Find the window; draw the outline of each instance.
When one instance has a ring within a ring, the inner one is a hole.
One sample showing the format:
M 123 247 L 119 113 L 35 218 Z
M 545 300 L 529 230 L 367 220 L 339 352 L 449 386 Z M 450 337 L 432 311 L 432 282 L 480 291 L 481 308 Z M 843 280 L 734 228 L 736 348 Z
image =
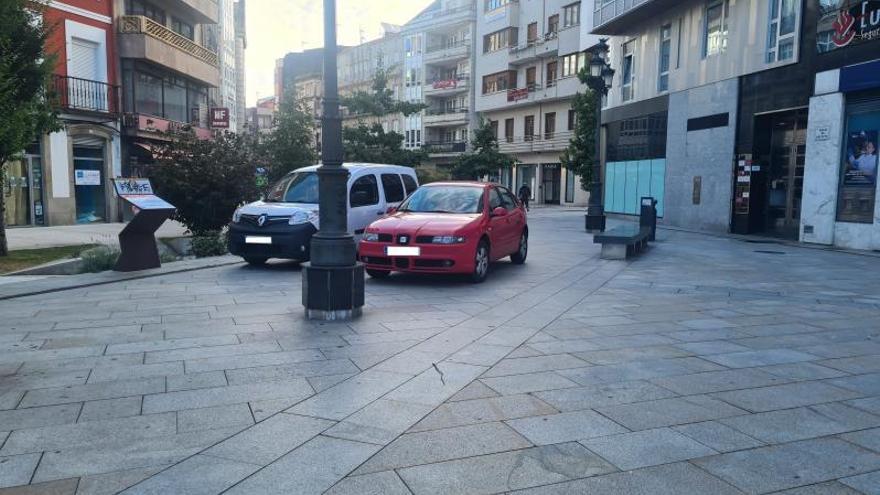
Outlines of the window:
M 399 174 L 382 174 L 381 177 L 382 185 L 385 196 L 386 202 L 391 203 L 396 203 L 402 201 L 404 198 L 404 189 Z
M 574 203 L 575 185 L 575 180 L 576 176 L 574 172 L 570 169 L 566 169 L 566 179 L 565 202 L 568 203 Z
M 365 206 L 376 205 L 379 201 L 379 197 L 377 181 L 375 175 L 370 174 L 357 179 L 352 185 L 350 193 L 350 205 L 352 208 Z
M 418 190 L 418 185 L 416 181 L 412 176 L 403 174 L 402 177 L 406 193 L 407 196 L 413 193 L 417 188 Z
M 488 53 L 512 46 L 515 46 L 517 42 L 517 28 L 507 28 L 484 36 L 484 44 L 483 49 L 484 53 Z
M 484 7 L 485 13 L 505 6 L 514 0 L 484 0 Z
M 563 7 L 563 28 L 566 28 L 574 26 L 579 25 L 580 21 L 580 9 L 581 5 L 580 2 L 572 4 Z
M 576 123 L 577 115 L 576 111 L 574 109 L 570 109 L 569 111 L 568 109 L 568 117 L 567 130 L 570 131 L 574 131 L 576 127 Z
M 622 101 L 628 101 L 632 99 L 634 93 L 633 89 L 634 71 L 634 55 L 635 39 L 622 45 L 622 75 L 621 79 L 622 89 Z
M 796 33 L 796 28 L 800 2 L 793 0 L 769 0 L 770 5 L 766 61 L 768 63 L 793 59 Z
M 513 195 L 509 190 L 505 188 L 500 187 L 496 189 L 500 195 L 502 200 L 502 205 L 506 210 L 511 211 L 515 209 L 518 203 Z
M 508 143 L 512 143 L 514 139 L 514 134 L 515 118 L 509 118 L 505 120 L 505 141 Z
M 559 14 L 554 14 L 548 18 L 547 34 L 554 34 L 558 32 L 559 28 Z
M 727 48 L 729 5 L 728 0 L 708 0 L 706 11 L 706 19 L 704 33 L 704 57 L 710 56 L 724 52 Z
M 549 87 L 555 86 L 556 82 L 558 78 L 558 63 L 555 61 L 548 63 L 546 69 L 546 86 Z
M 671 45 L 671 24 L 667 24 L 661 27 L 660 32 L 659 68 L 658 85 L 658 92 L 664 92 L 668 90 L 668 85 L 670 65 Z
M 186 86 L 184 81 L 177 78 L 170 78 L 165 81 L 164 87 L 164 115 L 166 118 L 180 122 L 188 122 L 190 118 L 187 107 L 187 101 Z
M 528 25 L 527 30 L 527 41 L 530 45 L 535 43 L 538 38 L 538 26 L 537 22 L 533 22 Z
M 530 91 L 534 91 L 536 87 L 536 72 L 537 68 L 533 66 L 526 69 L 526 86 Z
M 194 31 L 193 26 L 175 17 L 172 17 L 171 25 L 171 29 L 181 35 L 191 40 L 194 40 Z
M 166 18 L 165 11 L 148 2 L 141 0 L 126 0 L 126 13 L 129 15 L 138 15 L 147 17 L 163 25 L 163 27 L 166 23 Z
M 576 76 L 581 67 L 585 67 L 586 55 L 583 53 L 573 53 L 562 57 L 562 78 Z
M 492 212 L 495 208 L 502 207 L 503 203 L 501 196 L 499 192 L 496 188 L 492 188 L 489 192 L 489 211 Z
M 546 114 L 545 113 L 544 132 L 544 138 L 547 140 L 553 139 L 555 133 L 556 125 L 556 112 L 551 112 Z
M 534 137 L 535 132 L 535 128 L 534 124 L 535 122 L 535 118 L 533 115 L 525 116 L 524 123 L 524 141 L 532 141 Z
M 488 94 L 511 89 L 516 87 L 516 71 L 506 71 L 489 75 L 483 77 L 483 94 Z

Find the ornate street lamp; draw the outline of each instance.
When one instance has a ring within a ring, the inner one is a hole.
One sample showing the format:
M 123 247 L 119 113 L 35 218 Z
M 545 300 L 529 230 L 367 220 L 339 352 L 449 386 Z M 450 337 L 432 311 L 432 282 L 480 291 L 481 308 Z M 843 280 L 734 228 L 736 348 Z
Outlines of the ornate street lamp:
M 348 232 L 347 217 L 347 184 L 349 173 L 343 166 L 342 122 L 340 117 L 337 78 L 336 0 L 324 0 L 324 89 L 322 131 L 322 166 L 317 169 L 319 184 L 319 230 L 313 237 L 311 244 L 311 262 L 303 265 L 302 275 L 303 287 L 302 300 L 308 319 L 327 320 L 349 319 L 360 315 L 364 302 L 364 266 L 357 262 L 355 240 Z
M 585 221 L 586 231 L 593 233 L 605 231 L 606 221 L 602 197 L 603 189 L 601 173 L 600 151 L 601 147 L 601 99 L 606 95 L 611 86 L 615 72 L 608 63 L 608 54 L 609 48 L 605 39 L 601 39 L 598 43 L 586 51 L 590 57 L 589 64 L 589 77 L 586 84 L 594 93 L 596 99 L 595 104 L 595 154 L 592 172 L 592 180 L 589 186 L 590 196 Z

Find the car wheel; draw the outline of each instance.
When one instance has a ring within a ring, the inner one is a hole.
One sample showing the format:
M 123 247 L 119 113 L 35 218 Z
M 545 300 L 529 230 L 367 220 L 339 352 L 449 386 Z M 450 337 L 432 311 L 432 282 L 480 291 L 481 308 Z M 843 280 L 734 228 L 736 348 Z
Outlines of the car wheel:
M 372 278 L 381 279 L 385 278 L 389 276 L 391 272 L 387 270 L 366 269 L 366 273 Z
M 265 265 L 268 259 L 269 258 L 261 257 L 244 257 L 244 259 L 249 265 L 254 266 L 261 266 Z
M 528 233 L 524 230 L 520 237 L 519 246 L 518 250 L 510 256 L 511 261 L 515 264 L 524 264 L 526 260 L 528 253 Z
M 481 283 L 486 279 L 489 270 L 490 250 L 489 243 L 482 239 L 478 245 L 475 253 L 474 270 L 471 276 L 471 281 L 474 283 Z

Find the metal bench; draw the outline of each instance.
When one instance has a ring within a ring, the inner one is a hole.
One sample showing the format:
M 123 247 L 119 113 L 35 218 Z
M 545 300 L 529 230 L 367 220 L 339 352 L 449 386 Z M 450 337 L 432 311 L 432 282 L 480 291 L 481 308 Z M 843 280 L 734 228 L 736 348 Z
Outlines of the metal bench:
M 602 244 L 601 259 L 616 260 L 623 260 L 632 255 L 637 254 L 647 248 L 652 232 L 651 227 L 632 224 L 628 224 L 615 227 L 603 233 L 594 235 L 594 243 Z

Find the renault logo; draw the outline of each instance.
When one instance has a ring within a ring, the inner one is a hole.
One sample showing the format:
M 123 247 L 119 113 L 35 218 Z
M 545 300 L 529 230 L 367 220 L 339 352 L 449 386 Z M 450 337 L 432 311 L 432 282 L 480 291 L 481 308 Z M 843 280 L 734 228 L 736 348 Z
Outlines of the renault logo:
M 257 222 L 257 223 L 259 227 L 263 227 L 266 223 L 268 219 L 267 215 L 263 214 L 258 217 Z

